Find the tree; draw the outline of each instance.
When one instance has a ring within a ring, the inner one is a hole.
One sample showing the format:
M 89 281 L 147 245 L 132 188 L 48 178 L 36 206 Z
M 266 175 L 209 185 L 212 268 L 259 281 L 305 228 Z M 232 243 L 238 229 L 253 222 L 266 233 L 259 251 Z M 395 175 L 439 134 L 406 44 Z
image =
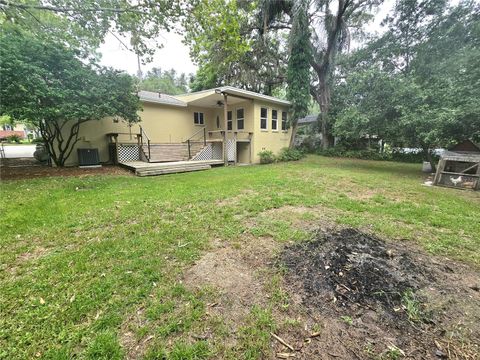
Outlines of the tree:
M 384 55 L 389 55 L 388 58 L 394 69 L 407 75 L 411 69 L 411 64 L 415 56 L 417 46 L 425 41 L 431 28 L 435 26 L 439 17 L 445 11 L 447 0 L 401 0 L 396 2 L 392 13 L 382 22 L 389 27 L 387 33 L 384 37 L 386 41 L 382 42 L 387 46 L 388 50 Z
M 94 63 L 85 64 L 76 57 L 78 51 L 50 41 L 41 41 L 27 34 L 23 34 L 17 31 L 6 31 L 0 39 L 0 100 L 1 106 L 0 115 L 7 115 L 18 121 L 31 123 L 39 129 L 46 143 L 48 151 L 54 163 L 58 166 L 63 166 L 79 140 L 78 136 L 81 125 L 90 121 L 97 121 L 107 117 L 119 118 L 132 124 L 140 120 L 137 112 L 141 106 L 135 90 L 133 80 L 130 76 L 111 69 L 100 67 Z
M 413 31 L 413 23 L 408 27 L 413 34 L 422 34 L 413 40 L 402 40 L 409 45 L 406 53 L 399 51 L 402 41 L 395 41 L 394 32 L 389 31 L 380 39 L 374 41 L 351 57 L 349 67 L 338 89 L 343 89 L 343 106 L 336 114 L 335 131 L 336 135 L 347 137 L 361 136 L 363 134 L 376 134 L 390 143 L 411 147 L 419 147 L 423 150 L 425 158 L 434 166 L 430 153 L 433 147 L 446 147 L 456 141 L 480 137 L 480 101 L 477 94 L 480 81 L 480 7 L 472 2 L 466 2 L 445 12 L 438 8 L 435 17 L 418 25 L 425 28 Z M 405 6 L 397 5 L 404 12 Z M 403 0 L 411 6 L 411 0 Z
M 285 50 L 281 40 L 278 36 L 261 37 L 260 31 L 255 14 L 257 10 L 256 2 L 216 0 L 197 0 L 191 2 L 188 13 L 184 20 L 185 36 L 185 43 L 189 46 L 192 59 L 199 65 L 199 69 L 192 81 L 190 86 L 193 91 L 224 85 L 230 85 L 265 94 L 271 94 L 278 87 L 282 86 L 285 81 Z
M 17 0 L 12 1 L 0 0 L 0 20 L 5 25 L 19 27 L 37 37 L 62 43 L 82 50 L 83 55 L 92 54 L 104 40 L 107 34 L 113 34 L 128 48 L 133 50 L 140 56 L 147 56 L 147 60 L 154 53 L 155 48 L 151 46 L 149 40 L 156 37 L 164 30 L 169 30 L 181 12 L 180 1 L 170 0 L 141 1 L 121 0 L 39 0 L 27 1 Z M 124 35 L 130 38 L 130 45 L 125 44 L 117 35 Z
M 308 1 L 302 0 L 296 2 L 294 6 L 293 13 L 292 35 L 290 38 L 290 53 L 287 70 L 287 97 L 292 103 L 292 114 L 291 121 L 292 131 L 290 147 L 293 147 L 297 129 L 297 120 L 307 115 L 310 101 L 310 71 L 311 53 L 309 40 L 310 36 L 307 13 Z
M 139 86 L 143 90 L 159 92 L 171 95 L 175 95 L 182 94 L 188 92 L 188 85 L 186 75 L 182 72 L 179 76 L 174 69 L 163 71 L 159 68 L 154 68 L 149 71 L 143 79 L 141 79 Z
M 329 124 L 329 113 L 331 98 L 331 88 L 337 54 L 348 48 L 351 34 L 350 28 L 360 29 L 362 24 L 371 18 L 368 12 L 375 6 L 382 2 L 381 0 L 339 0 L 335 1 L 317 0 L 312 2 L 310 7 L 305 7 L 309 21 L 311 31 L 310 44 L 312 51 L 311 66 L 315 75 L 311 85 L 311 94 L 320 106 L 321 115 L 322 146 L 327 149 L 330 143 Z M 293 12 L 295 3 L 301 0 L 263 0 L 260 14 L 263 19 L 266 28 L 278 28 L 285 24 L 286 18 L 291 23 L 299 13 Z M 292 28 L 289 33 L 289 37 L 296 36 L 296 29 Z

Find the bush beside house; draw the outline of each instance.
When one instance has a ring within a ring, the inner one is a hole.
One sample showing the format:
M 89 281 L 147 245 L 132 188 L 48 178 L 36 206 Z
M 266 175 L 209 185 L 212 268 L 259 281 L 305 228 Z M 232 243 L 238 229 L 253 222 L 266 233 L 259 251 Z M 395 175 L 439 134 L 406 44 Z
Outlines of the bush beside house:
M 305 156 L 305 153 L 300 150 L 296 149 L 286 148 L 286 147 L 281 149 L 278 155 L 275 155 L 272 151 L 268 150 L 264 150 L 258 153 L 260 160 L 260 164 L 267 164 L 276 162 L 280 162 L 295 161 L 299 160 Z
M 377 150 L 347 150 L 342 147 L 333 147 L 333 148 L 318 150 L 315 154 L 331 157 L 341 157 L 368 160 L 388 161 L 392 161 L 410 163 L 420 163 L 425 160 L 423 150 L 406 152 L 402 150 L 394 150 L 386 151 L 382 153 Z M 437 163 L 438 160 L 438 155 L 432 153 L 431 155 Z

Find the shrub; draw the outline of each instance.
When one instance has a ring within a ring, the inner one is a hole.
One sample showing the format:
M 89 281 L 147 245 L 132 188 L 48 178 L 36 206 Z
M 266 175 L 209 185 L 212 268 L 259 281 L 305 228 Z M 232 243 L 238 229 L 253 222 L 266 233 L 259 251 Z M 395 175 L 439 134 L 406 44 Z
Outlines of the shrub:
M 305 156 L 305 155 L 301 150 L 289 148 L 285 147 L 286 148 L 282 148 L 277 158 L 278 161 L 295 161 L 299 160 Z
M 42 137 L 38 137 L 34 139 L 33 138 L 31 142 L 34 144 L 44 144 L 45 142 L 43 138 Z
M 400 149 L 395 149 L 381 153 L 376 150 L 347 150 L 342 147 L 335 147 L 324 150 L 318 150 L 316 154 L 332 157 L 342 157 L 369 160 L 391 161 L 413 163 L 420 163 L 425 160 L 422 151 L 412 151 L 406 152 Z M 436 160 L 438 160 L 438 156 L 432 153 L 432 157 Z
M 21 139 L 21 137 L 20 136 L 16 134 L 13 134 L 9 136 L 7 138 L 8 143 L 9 142 L 13 142 L 20 143 Z
M 276 159 L 275 156 L 272 151 L 268 150 L 264 150 L 258 153 L 258 154 L 260 158 L 260 163 L 263 164 L 267 164 L 275 162 Z

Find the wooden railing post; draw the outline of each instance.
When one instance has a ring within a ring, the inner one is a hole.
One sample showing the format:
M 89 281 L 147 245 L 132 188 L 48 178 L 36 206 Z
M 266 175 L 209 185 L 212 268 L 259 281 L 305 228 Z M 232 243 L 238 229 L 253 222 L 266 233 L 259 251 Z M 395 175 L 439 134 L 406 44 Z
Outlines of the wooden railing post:
M 191 139 L 187 140 L 188 152 L 188 158 L 190 161 L 191 157 L 191 149 L 190 140 Z
M 206 145 L 206 127 L 204 127 L 203 130 L 204 145 L 205 147 Z
M 151 155 L 151 150 L 150 143 L 150 139 L 147 139 L 148 153 L 148 160 L 150 163 Z
M 227 141 L 228 118 L 228 97 L 226 93 L 223 93 L 224 99 L 224 105 L 223 103 L 224 111 L 224 121 L 223 148 L 223 154 L 224 166 L 228 166 Z

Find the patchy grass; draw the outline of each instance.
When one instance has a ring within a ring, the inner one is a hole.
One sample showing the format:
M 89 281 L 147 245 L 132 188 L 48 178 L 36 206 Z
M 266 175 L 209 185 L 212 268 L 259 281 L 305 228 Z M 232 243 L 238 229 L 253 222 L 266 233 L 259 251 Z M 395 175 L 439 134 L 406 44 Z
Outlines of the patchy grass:
M 255 306 L 235 334 L 239 342 L 230 346 L 223 341 L 233 335 L 220 322 L 208 317 L 208 303 L 216 295 L 210 291 L 195 293 L 180 284 L 182 275 L 211 245 L 213 239 L 233 244 L 247 234 L 253 237 L 268 236 L 279 242 L 304 240 L 309 234 L 298 224 L 318 221 L 325 217 L 334 222 L 364 228 L 390 239 L 410 240 L 434 254 L 449 256 L 480 269 L 480 222 L 480 194 L 471 192 L 422 186 L 423 179 L 418 165 L 309 156 L 300 162 L 262 166 L 218 168 L 211 171 L 146 178 L 119 175 L 10 181 L 1 183 L 0 286 L 0 359 L 45 358 L 114 359 L 129 356 L 124 332 L 131 332 L 136 344 L 146 358 L 199 359 L 212 357 L 253 359 L 268 355 L 269 332 L 278 327 L 269 310 Z M 289 306 L 275 276 L 269 286 L 273 302 Z M 207 341 L 193 336 L 208 329 L 217 340 Z M 139 320 L 132 326 L 129 319 L 138 312 Z M 287 207 L 304 209 L 296 212 Z

